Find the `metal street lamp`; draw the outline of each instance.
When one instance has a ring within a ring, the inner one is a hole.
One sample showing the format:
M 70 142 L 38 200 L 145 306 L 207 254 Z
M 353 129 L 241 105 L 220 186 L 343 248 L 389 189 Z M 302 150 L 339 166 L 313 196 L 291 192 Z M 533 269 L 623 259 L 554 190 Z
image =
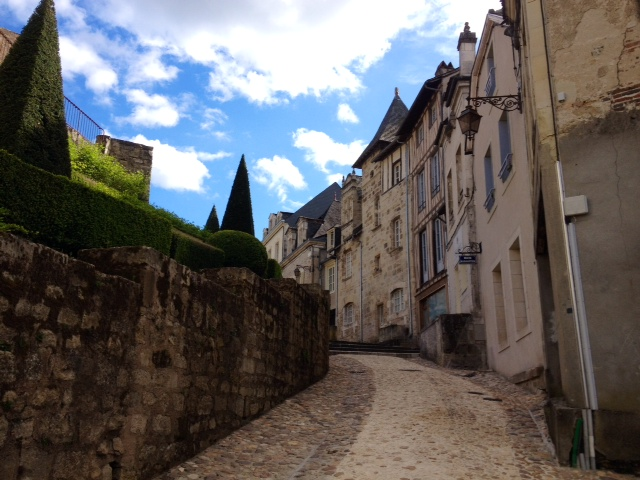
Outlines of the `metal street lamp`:
M 480 123 L 482 116 L 477 112 L 476 108 L 483 104 L 489 104 L 503 111 L 513 111 L 518 110 L 522 113 L 522 104 L 520 92 L 516 95 L 495 96 L 481 97 L 467 97 L 468 104 L 457 119 L 459 123 L 462 133 L 466 136 L 465 145 L 465 154 L 473 154 L 474 135 L 478 132 Z
M 480 121 L 482 117 L 472 105 L 468 104 L 461 114 L 457 119 L 462 133 L 466 136 L 465 143 L 465 154 L 473 154 L 473 143 L 475 134 L 478 133 Z

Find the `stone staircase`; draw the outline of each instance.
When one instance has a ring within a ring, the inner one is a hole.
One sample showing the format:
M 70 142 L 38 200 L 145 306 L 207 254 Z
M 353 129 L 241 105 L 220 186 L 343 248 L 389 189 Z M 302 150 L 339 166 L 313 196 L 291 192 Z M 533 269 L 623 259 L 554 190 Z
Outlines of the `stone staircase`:
M 380 355 L 393 356 L 403 358 L 415 358 L 419 357 L 420 352 L 419 348 L 387 344 L 381 344 L 361 343 L 338 341 L 331 341 L 329 345 L 329 351 L 330 355 L 344 354 L 363 355 Z

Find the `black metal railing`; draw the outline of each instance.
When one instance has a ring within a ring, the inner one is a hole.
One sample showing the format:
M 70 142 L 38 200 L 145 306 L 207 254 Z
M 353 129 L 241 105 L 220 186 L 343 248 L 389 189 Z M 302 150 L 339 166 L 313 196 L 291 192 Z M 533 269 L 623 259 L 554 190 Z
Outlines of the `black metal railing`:
M 87 141 L 94 143 L 98 135 L 104 135 L 104 129 L 99 125 L 74 103 L 65 96 L 65 115 L 67 126 L 75 131 Z

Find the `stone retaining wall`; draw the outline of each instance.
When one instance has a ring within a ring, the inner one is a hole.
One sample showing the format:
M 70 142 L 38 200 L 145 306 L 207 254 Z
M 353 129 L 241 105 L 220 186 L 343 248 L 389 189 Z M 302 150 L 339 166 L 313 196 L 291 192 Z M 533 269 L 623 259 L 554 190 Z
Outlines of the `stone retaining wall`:
M 324 376 L 328 367 L 328 297 L 326 292 L 297 285 L 293 280 L 265 281 L 246 269 L 221 269 L 198 274 L 151 249 L 134 247 L 79 252 L 79 260 L 7 234 L 0 234 L 0 461 L 0 478 L 77 479 L 147 479 L 196 453 Z

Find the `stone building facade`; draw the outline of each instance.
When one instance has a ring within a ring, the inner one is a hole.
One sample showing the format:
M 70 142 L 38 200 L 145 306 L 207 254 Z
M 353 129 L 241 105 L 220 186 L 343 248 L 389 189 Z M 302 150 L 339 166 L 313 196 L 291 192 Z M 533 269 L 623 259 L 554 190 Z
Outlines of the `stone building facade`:
M 295 279 L 299 284 L 316 284 L 331 292 L 331 316 L 335 319 L 336 301 L 335 282 L 331 283 L 330 269 L 334 267 L 333 276 L 336 269 L 326 251 L 335 245 L 336 226 L 339 231 L 342 190 L 337 183 L 333 183 L 294 213 L 282 212 L 272 213 L 269 218 L 269 226 L 263 230 L 263 241 L 269 258 L 277 260 L 281 265 L 283 277 Z
M 535 222 L 537 263 L 544 272 L 541 283 L 547 362 L 547 386 L 553 400 L 549 413 L 550 425 L 561 460 L 566 458 L 576 417 L 583 417 L 587 437 L 592 437 L 586 456 L 593 467 L 597 457 L 612 460 L 640 460 L 640 341 L 638 326 L 640 307 L 636 300 L 640 278 L 640 250 L 635 247 L 640 236 L 640 213 L 636 207 L 640 182 L 640 61 L 640 4 L 635 0 L 588 2 L 562 2 L 547 0 L 504 0 L 503 17 L 514 40 L 513 49 L 522 60 L 522 83 Z
M 396 89 L 393 100 L 373 139 L 353 165 L 354 169 L 361 169 L 363 175 L 358 175 L 354 172 L 343 181 L 341 233 L 341 241 L 337 248 L 337 262 L 339 285 L 339 296 L 337 318 L 337 338 L 341 340 L 368 342 L 406 341 L 412 338 L 415 329 L 410 284 L 410 259 L 409 210 L 410 183 L 408 179 L 408 147 L 398 142 L 397 130 L 405 118 L 408 110 Z

